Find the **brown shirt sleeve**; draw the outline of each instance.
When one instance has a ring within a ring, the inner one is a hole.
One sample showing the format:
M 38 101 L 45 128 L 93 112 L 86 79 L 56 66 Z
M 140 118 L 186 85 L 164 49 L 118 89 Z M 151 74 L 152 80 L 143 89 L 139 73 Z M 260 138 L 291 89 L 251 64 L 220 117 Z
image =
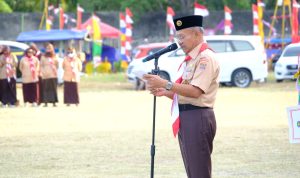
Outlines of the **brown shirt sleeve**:
M 199 60 L 195 67 L 195 72 L 190 84 L 194 86 L 198 87 L 206 94 L 213 80 L 214 74 L 213 62 L 210 56 L 206 55 L 201 55 Z

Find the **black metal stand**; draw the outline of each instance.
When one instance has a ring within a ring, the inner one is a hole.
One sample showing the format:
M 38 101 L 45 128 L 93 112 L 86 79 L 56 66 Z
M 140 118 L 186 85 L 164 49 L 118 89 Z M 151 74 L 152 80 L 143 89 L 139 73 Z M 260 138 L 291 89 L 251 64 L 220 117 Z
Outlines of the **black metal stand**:
M 153 109 L 153 120 L 152 137 L 151 154 L 151 178 L 155 177 L 154 176 L 154 165 L 155 149 L 155 125 L 156 109 L 156 96 L 154 96 Z M 154 69 L 152 70 L 152 74 L 157 75 L 159 74 L 158 61 L 158 57 L 155 57 L 154 64 Z

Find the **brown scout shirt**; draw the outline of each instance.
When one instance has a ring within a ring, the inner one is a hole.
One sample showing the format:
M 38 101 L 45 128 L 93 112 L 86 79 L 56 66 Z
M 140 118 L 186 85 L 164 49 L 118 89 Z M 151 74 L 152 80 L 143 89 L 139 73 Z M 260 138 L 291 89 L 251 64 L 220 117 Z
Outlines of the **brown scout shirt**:
M 41 58 L 40 67 L 42 80 L 43 79 L 57 78 L 57 74 L 58 62 L 57 58 L 54 56 L 55 57 L 50 57 L 42 56 Z M 51 59 L 52 61 L 52 62 L 50 61 Z
M 183 79 L 182 83 L 186 84 L 190 84 L 201 89 L 204 93 L 197 98 L 186 97 L 178 95 L 179 99 L 178 97 L 179 104 L 191 104 L 196 106 L 205 107 L 209 107 L 213 108 L 215 102 L 218 86 L 219 88 L 219 76 L 220 68 L 217 60 L 216 60 L 214 52 L 209 49 L 204 50 L 203 52 L 199 53 L 202 43 L 196 46 L 188 55 L 193 58 L 189 61 L 187 63 L 182 77 Z
M 82 69 L 82 64 L 81 60 L 77 57 L 73 57 L 75 58 L 71 61 L 68 57 L 65 57 L 63 63 L 63 67 L 64 71 L 63 80 L 66 81 L 71 82 L 69 81 L 78 82 L 80 81 L 80 72 Z
M 35 70 L 35 75 L 33 78 L 32 73 L 30 67 L 30 63 L 27 57 L 24 57 L 21 59 L 19 68 L 22 74 L 22 83 L 33 83 L 38 81 L 39 67 L 39 59 L 34 56 L 32 56 Z
M 1 55 L 0 58 L 0 79 L 7 79 L 6 70 L 6 57 L 3 55 Z M 9 57 L 10 59 L 10 63 L 12 70 L 12 71 L 9 75 L 10 79 L 11 78 L 16 76 L 16 69 L 18 61 L 17 60 L 16 56 L 12 54 L 11 53 Z

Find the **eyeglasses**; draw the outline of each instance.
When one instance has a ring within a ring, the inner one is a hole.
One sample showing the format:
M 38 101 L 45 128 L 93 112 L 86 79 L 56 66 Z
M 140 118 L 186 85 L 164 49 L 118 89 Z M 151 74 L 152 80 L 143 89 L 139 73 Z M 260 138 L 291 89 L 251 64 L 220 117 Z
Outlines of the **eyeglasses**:
M 180 35 L 175 35 L 174 38 L 176 41 L 180 41 L 181 42 L 190 37 L 192 35 L 188 34 L 178 34 Z

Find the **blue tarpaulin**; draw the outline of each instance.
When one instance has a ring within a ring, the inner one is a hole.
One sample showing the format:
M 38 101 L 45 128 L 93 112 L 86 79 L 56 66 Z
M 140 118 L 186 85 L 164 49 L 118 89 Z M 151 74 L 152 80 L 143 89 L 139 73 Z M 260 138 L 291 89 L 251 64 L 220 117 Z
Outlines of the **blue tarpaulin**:
M 104 61 L 106 57 L 110 63 L 113 63 L 119 60 L 118 51 L 113 47 L 103 44 L 102 47 L 102 52 L 101 57 L 103 62 Z M 92 61 L 92 55 L 90 54 L 86 54 L 86 60 L 88 61 Z
M 46 31 L 48 30 L 41 30 L 25 32 L 20 33 L 18 37 L 17 36 L 17 41 L 24 42 L 41 42 L 48 41 L 46 42 L 53 41 L 74 40 L 77 40 L 84 39 L 87 33 L 87 31 L 71 30 L 63 30 L 53 29 L 53 30 Z
M 282 38 L 284 39 L 280 38 L 273 38 L 269 39 L 265 38 L 265 43 L 273 44 L 277 43 L 281 43 L 279 44 L 284 43 L 291 43 L 292 41 L 292 39 L 290 38 Z

